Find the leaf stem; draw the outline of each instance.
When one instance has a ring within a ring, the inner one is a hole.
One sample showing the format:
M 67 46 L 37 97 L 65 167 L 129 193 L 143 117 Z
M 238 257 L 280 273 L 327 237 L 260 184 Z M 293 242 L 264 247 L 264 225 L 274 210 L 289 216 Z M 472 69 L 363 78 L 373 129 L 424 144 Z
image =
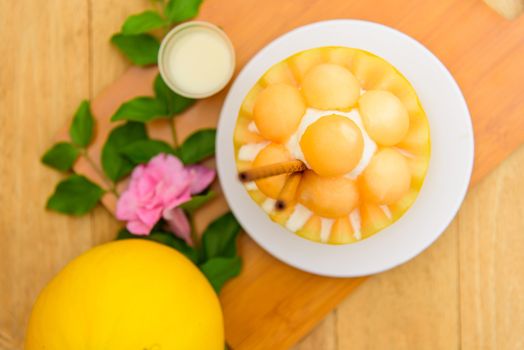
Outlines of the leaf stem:
M 193 213 L 187 213 L 188 218 L 189 220 L 191 237 L 194 245 L 194 247 L 199 247 L 200 244 L 198 235 L 196 231 L 194 218 Z
M 90 156 L 85 148 L 84 147 L 81 151 L 81 152 L 84 157 L 91 166 L 92 168 L 102 180 L 103 180 L 107 187 L 109 191 L 113 193 L 114 195 L 118 197 L 119 193 L 117 192 L 115 184 L 109 181 L 105 176 L 99 167 L 98 167 Z
M 175 122 L 175 118 L 171 118 L 170 121 L 170 123 L 172 135 L 174 147 L 177 148 L 179 147 L 177 134 Z

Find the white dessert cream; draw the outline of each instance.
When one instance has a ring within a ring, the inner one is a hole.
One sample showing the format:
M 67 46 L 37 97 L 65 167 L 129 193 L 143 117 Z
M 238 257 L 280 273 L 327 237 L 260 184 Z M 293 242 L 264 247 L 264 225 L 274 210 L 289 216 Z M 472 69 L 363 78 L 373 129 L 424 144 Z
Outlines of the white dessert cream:
M 174 28 L 164 39 L 159 54 L 159 69 L 166 84 L 176 92 L 186 97 L 199 98 L 207 97 L 221 90 L 230 80 L 234 71 L 235 61 L 234 51 L 231 43 L 222 30 L 215 26 L 205 22 L 189 22 Z

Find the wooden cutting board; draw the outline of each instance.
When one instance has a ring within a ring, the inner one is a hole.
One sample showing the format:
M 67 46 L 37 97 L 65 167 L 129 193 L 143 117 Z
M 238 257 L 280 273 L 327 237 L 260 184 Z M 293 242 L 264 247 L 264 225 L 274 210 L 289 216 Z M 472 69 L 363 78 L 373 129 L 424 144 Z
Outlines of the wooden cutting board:
M 321 20 L 340 18 L 365 19 L 385 24 L 405 32 L 420 41 L 436 54 L 450 70 L 463 90 L 471 111 L 476 137 L 476 156 L 472 184 L 476 183 L 524 141 L 524 17 L 512 22 L 502 19 L 479 0 L 337 0 L 267 1 L 243 0 L 206 0 L 198 18 L 218 24 L 228 33 L 236 49 L 238 66 L 237 71 L 259 50 L 274 38 L 298 26 Z M 285 349 L 296 342 L 365 279 L 337 279 L 321 277 L 302 272 L 281 263 L 263 251 L 245 234 L 240 240 L 240 249 L 244 262 L 242 274 L 226 286 L 220 295 L 225 314 L 226 336 L 229 344 L 235 349 Z M 151 84 L 157 68 L 140 69 L 132 68 L 104 91 L 93 102 L 93 111 L 98 120 L 97 138 L 90 150 L 92 157 L 98 160 L 102 144 L 111 128 L 109 118 L 122 102 L 135 96 L 152 94 Z M 201 101 L 177 119 L 176 126 L 181 138 L 198 128 L 215 126 L 226 91 L 218 95 Z M 202 230 L 212 218 L 228 209 L 221 195 L 198 214 L 197 229 Z M 167 121 L 158 121 L 149 127 L 150 136 L 170 140 Z M 75 171 L 85 174 L 97 182 L 103 181 L 88 163 L 81 158 L 75 166 Z M 104 205 L 113 212 L 116 199 L 108 194 L 104 199 Z

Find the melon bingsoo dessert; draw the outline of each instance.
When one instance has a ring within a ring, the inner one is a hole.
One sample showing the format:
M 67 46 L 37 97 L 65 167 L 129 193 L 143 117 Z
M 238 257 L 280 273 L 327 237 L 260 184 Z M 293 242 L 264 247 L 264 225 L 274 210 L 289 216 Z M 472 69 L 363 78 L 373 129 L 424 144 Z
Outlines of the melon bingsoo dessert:
M 390 225 L 403 215 L 414 202 L 424 181 L 430 157 L 430 137 L 428 121 L 415 91 L 408 81 L 388 62 L 364 50 L 342 47 L 323 47 L 300 52 L 271 67 L 248 92 L 240 108 L 234 134 L 234 143 L 237 168 L 240 173 L 275 164 L 293 161 L 304 165 L 300 172 L 272 176 L 243 183 L 251 197 L 273 220 L 301 237 L 317 242 L 336 244 L 352 243 L 370 236 Z M 277 205 L 285 198 L 285 205 Z

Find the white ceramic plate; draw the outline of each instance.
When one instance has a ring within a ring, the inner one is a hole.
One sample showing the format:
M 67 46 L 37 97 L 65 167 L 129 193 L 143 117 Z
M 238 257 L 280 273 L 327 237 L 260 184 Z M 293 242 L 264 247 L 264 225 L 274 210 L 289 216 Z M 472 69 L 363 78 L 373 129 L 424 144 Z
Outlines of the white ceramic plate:
M 222 108 L 217 135 L 217 161 L 219 177 L 227 200 L 232 210 L 245 230 L 261 247 L 280 260 L 295 267 L 315 274 L 338 277 L 350 277 L 374 274 L 394 267 L 405 262 L 419 254 L 438 238 L 452 220 L 459 208 L 467 190 L 472 169 L 474 149 L 473 134 L 469 112 L 461 91 L 448 70 L 433 54 L 417 41 L 398 31 L 382 25 L 358 20 L 333 20 L 313 24 L 298 28 L 278 38 L 261 50 L 243 69 L 232 86 Z M 339 246 L 316 243 L 302 238 L 271 221 L 265 212 L 250 198 L 242 184 L 238 181 L 233 146 L 233 133 L 239 108 L 246 94 L 264 72 L 274 64 L 300 51 L 323 46 L 345 46 L 366 50 L 385 59 L 397 68 L 413 85 L 429 118 L 432 144 L 432 154 L 425 182 L 414 205 L 394 224 L 374 235 L 357 243 Z

